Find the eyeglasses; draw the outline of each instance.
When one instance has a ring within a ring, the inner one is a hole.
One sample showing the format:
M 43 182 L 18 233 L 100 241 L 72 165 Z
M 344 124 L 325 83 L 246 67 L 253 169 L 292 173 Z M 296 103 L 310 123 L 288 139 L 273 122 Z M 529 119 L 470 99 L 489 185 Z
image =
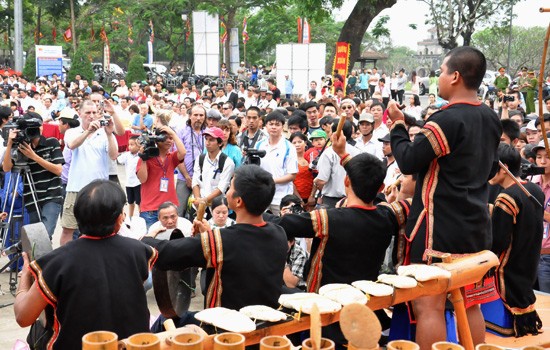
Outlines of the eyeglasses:
M 226 107 L 223 107 L 223 110 L 227 110 L 231 108 Z
M 341 109 L 344 110 L 349 109 L 353 109 L 353 106 L 349 105 L 345 106 L 341 106 Z

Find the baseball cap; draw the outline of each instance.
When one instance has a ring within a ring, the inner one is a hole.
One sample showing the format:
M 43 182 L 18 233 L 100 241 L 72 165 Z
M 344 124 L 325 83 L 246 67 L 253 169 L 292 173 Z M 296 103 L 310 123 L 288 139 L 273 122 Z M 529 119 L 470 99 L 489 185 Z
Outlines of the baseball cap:
M 374 123 L 374 119 L 373 115 L 369 113 L 363 112 L 360 116 L 358 122 L 359 123 L 363 121 L 369 122 L 370 123 Z
M 528 130 L 533 131 L 537 131 L 536 124 L 536 120 L 531 120 L 526 126 L 526 131 Z
M 215 138 L 219 138 L 222 139 L 224 135 L 223 131 L 220 128 L 216 127 L 212 127 L 210 128 L 206 128 L 203 132 L 203 136 L 206 135 L 208 135 Z
M 321 130 L 317 129 L 319 130 L 314 130 L 309 137 L 310 140 L 312 140 L 316 138 L 320 138 L 327 139 L 327 135 L 325 131 Z
M 219 111 L 215 109 L 211 109 L 209 110 L 208 110 L 206 118 L 211 118 L 219 120 L 221 120 L 222 117 Z
M 55 120 L 65 119 L 68 120 L 78 120 L 78 116 L 77 115 L 74 111 L 69 108 L 64 108 L 64 109 L 60 111 L 59 115 Z
M 387 134 L 382 138 L 379 138 L 378 141 L 383 142 L 390 142 L 390 135 L 389 133 Z
M 267 90 L 266 93 L 269 94 L 273 95 L 273 91 L 269 90 Z
M 545 145 L 544 140 L 541 140 L 537 145 L 532 148 L 532 152 L 535 153 L 540 149 L 545 149 Z

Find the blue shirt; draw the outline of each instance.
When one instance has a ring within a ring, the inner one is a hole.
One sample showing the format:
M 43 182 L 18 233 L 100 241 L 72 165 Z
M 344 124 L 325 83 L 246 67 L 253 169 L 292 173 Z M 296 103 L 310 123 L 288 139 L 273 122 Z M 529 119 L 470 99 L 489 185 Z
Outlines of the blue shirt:
M 368 89 L 369 85 L 368 80 L 369 82 L 370 75 L 367 73 L 363 73 L 359 75 L 360 81 L 360 89 Z
M 153 119 L 151 115 L 148 114 L 144 116 L 143 123 L 147 128 L 148 129 L 150 130 L 153 124 Z M 134 120 L 133 121 L 132 126 L 140 126 L 140 115 L 136 113 L 134 116 Z M 139 130 L 133 129 L 133 132 L 136 133 L 141 133 L 141 130 Z

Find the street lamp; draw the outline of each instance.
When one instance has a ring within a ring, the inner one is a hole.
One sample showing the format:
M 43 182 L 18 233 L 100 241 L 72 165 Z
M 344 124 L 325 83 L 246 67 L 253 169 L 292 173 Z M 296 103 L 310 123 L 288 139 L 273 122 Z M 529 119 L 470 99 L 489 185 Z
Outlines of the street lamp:
M 183 10 L 181 16 L 184 26 L 184 32 L 183 30 L 184 36 L 184 41 L 183 60 L 183 68 L 185 71 L 186 67 L 186 62 L 187 42 L 187 24 L 189 11 L 187 10 Z

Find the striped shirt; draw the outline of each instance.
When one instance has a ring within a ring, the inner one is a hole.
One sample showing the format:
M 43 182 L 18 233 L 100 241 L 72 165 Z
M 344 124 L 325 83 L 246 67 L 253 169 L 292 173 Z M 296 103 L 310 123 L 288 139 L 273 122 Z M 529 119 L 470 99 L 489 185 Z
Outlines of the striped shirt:
M 29 159 L 28 163 L 36 191 L 36 195 L 39 207 L 41 207 L 48 202 L 52 201 L 61 204 L 63 203 L 61 188 L 61 180 L 60 176 L 56 175 L 45 169 L 33 160 Z M 45 160 L 54 164 L 64 164 L 64 159 L 59 142 L 56 138 L 47 138 L 40 136 L 39 144 L 33 149 L 36 154 Z M 28 182 L 25 179 L 24 194 L 24 201 L 26 209 L 31 212 L 36 211 Z

